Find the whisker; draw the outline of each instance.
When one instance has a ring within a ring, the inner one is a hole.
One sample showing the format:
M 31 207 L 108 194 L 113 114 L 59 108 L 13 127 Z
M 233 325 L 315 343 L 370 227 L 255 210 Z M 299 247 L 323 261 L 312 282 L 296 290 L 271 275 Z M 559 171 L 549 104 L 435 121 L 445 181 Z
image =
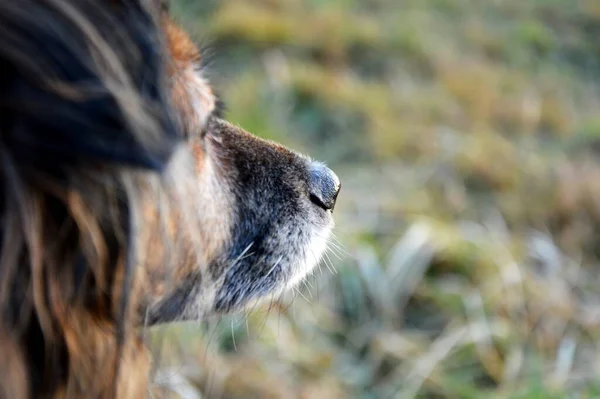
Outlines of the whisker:
M 268 309 L 265 313 L 265 317 L 262 323 L 261 324 L 261 328 L 260 326 L 258 334 L 259 336 L 261 335 L 263 331 L 269 316 L 269 312 Z
M 342 256 L 350 256 L 350 253 L 343 248 L 340 244 L 336 244 L 334 241 L 330 241 L 329 240 L 328 245 Z
M 284 310 L 287 314 L 288 313 L 290 308 L 293 304 L 296 297 L 296 296 L 294 293 L 290 301 L 290 303 L 286 306 L 285 306 Z M 287 286 L 289 282 L 285 280 L 285 286 Z M 282 291 L 280 295 L 283 297 L 284 291 Z M 286 280 L 290 279 L 288 278 L 286 278 Z M 293 290 L 292 293 L 294 292 Z
M 324 252 L 324 256 L 325 264 L 326 264 L 333 275 L 337 274 L 337 271 L 331 260 L 332 259 L 328 256 L 327 252 Z
M 248 316 L 245 317 L 245 321 L 247 337 L 248 339 L 250 336 L 249 328 L 249 324 L 248 320 L 249 320 Z
M 237 353 L 237 347 L 235 339 L 234 324 L 233 320 L 231 320 L 231 327 L 232 341 L 235 353 L 236 351 Z
M 235 266 L 235 265 L 243 259 L 244 259 L 244 255 L 248 252 L 253 245 L 254 243 L 254 241 L 252 241 L 240 254 L 236 259 L 232 262 L 231 267 Z M 248 256 L 250 256 L 249 254 Z
M 260 298 L 255 298 L 254 303 L 254 304 L 250 310 L 246 315 L 246 322 L 248 322 L 248 319 L 253 312 L 255 311 L 258 306 L 260 302 Z
M 303 284 L 306 286 L 310 286 L 311 288 L 315 288 L 314 287 L 311 282 L 310 282 L 308 278 L 306 278 L 303 280 Z M 311 272 L 312 274 L 312 271 Z
M 284 312 L 288 313 L 293 303 L 295 298 L 296 298 L 295 294 L 290 301 L 290 303 L 288 304 L 283 308 Z
M 263 279 L 265 279 L 269 277 L 270 275 L 279 264 L 283 258 L 283 255 L 282 255 L 273 266 L 265 276 Z
M 329 264 L 325 258 L 323 259 L 322 260 L 322 264 L 324 264 L 330 272 L 333 275 L 337 274 L 336 273 Z
M 214 327 L 213 331 L 210 336 L 206 346 L 204 357 L 204 365 L 209 360 L 207 359 L 211 342 L 216 333 L 221 322 L 221 320 L 217 320 Z M 214 380 L 216 377 L 217 372 L 213 367 L 209 372 L 207 384 L 207 392 L 211 392 L 213 388 Z M 217 351 L 216 349 L 212 353 L 216 355 Z M 210 330 L 210 325 L 209 328 Z
M 311 301 L 303 294 L 302 294 L 301 290 L 296 287 L 292 288 L 303 298 L 309 303 L 311 303 Z
M 330 243 L 334 245 L 335 248 L 339 250 L 342 254 L 346 256 L 350 256 L 350 254 L 345 248 L 343 244 L 339 238 L 333 233 L 331 233 L 331 238 Z
M 308 278 L 304 278 L 302 282 L 303 286 L 311 300 L 315 299 L 313 297 L 313 295 L 311 290 L 309 287 Z M 311 286 L 312 288 L 312 285 Z
M 212 340 L 218 328 L 220 321 L 215 322 L 215 326 L 212 332 L 209 336 L 209 338 L 206 345 L 204 357 L 204 363 L 206 363 L 209 350 L 211 343 Z M 210 327 L 209 325 L 209 329 L 210 331 Z
M 280 337 L 280 325 L 282 311 L 278 311 L 277 318 L 277 337 Z
M 326 252 L 329 251 L 339 260 L 342 261 L 343 259 L 341 258 L 339 253 L 338 253 L 332 248 L 328 246 L 327 248 L 326 246 Z

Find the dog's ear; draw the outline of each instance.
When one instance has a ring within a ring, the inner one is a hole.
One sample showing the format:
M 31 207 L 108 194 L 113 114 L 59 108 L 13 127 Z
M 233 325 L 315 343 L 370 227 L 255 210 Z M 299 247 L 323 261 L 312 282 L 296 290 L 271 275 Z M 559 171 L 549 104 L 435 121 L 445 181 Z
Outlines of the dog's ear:
M 96 1 L 55 1 L 22 0 L 18 2 L 0 1 L 0 133 L 1 150 L 9 153 L 14 162 L 50 170 L 63 166 L 77 167 L 82 163 L 114 164 L 159 170 L 164 167 L 180 138 L 172 117 L 169 97 L 163 81 L 163 61 L 159 49 L 156 22 L 147 7 L 138 1 L 121 0 L 108 10 Z

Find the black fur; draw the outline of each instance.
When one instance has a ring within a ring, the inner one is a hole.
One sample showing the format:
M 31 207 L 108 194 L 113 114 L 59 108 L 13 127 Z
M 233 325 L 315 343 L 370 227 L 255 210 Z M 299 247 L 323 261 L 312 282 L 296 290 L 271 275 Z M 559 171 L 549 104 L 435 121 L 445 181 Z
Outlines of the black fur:
M 13 2 L 3 0 L 0 4 L 0 113 L 1 144 L 17 163 L 30 165 L 48 171 L 64 167 L 76 167 L 84 163 L 105 162 L 159 170 L 165 166 L 174 148 L 180 140 L 180 135 L 172 120 L 164 91 L 162 63 L 156 30 L 150 16 L 133 1 L 115 7 L 112 13 L 107 12 L 105 4 L 89 0 L 68 3 L 82 18 L 94 21 L 94 27 L 108 46 L 123 63 L 135 90 L 142 94 L 146 110 L 156 117 L 159 141 L 154 143 L 144 143 L 139 139 L 145 132 L 133 132 L 121 105 L 108 88 L 99 66 L 89 60 L 103 56 L 90 50 L 94 46 L 82 34 L 75 22 L 58 9 L 43 2 L 28 0 Z M 62 88 L 72 91 L 73 98 L 65 97 Z M 61 88 L 52 85 L 59 83 Z

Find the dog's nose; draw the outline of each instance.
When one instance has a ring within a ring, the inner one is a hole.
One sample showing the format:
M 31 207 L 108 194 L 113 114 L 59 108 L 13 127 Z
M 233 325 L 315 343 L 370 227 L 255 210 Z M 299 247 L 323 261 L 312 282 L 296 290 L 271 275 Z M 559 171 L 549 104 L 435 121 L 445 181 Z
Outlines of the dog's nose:
M 341 187 L 340 180 L 334 172 L 323 164 L 315 163 L 309 168 L 309 189 L 310 201 L 326 210 L 333 210 L 336 202 L 337 197 Z

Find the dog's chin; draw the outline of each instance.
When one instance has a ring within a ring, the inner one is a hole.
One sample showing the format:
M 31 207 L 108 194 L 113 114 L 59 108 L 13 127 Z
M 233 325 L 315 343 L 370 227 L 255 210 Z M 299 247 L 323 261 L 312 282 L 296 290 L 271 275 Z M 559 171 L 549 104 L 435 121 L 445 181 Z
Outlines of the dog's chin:
M 304 246 L 297 251 L 297 261 L 292 263 L 288 266 L 290 271 L 290 277 L 281 288 L 280 291 L 291 289 L 297 285 L 306 277 L 314 271 L 316 267 L 321 261 L 326 250 L 331 232 L 331 226 L 316 228 L 312 236 Z
M 254 307 L 263 300 L 272 299 L 295 287 L 308 275 L 312 273 L 320 262 L 326 250 L 333 223 L 331 215 L 328 211 L 326 215 L 321 215 L 310 221 L 304 220 L 279 229 L 277 234 L 262 240 L 258 237 L 254 242 L 260 242 L 254 246 L 250 245 L 236 257 L 229 259 L 220 287 L 215 297 L 214 308 L 215 313 L 227 313 L 245 309 L 249 306 Z
M 264 292 L 262 296 L 246 299 L 245 303 L 241 304 L 239 311 L 254 307 L 263 302 L 280 300 L 283 295 L 301 283 L 304 279 L 313 274 L 321 262 L 326 251 L 331 231 L 331 227 L 314 228 L 314 232 L 311 236 L 304 244 L 299 246 L 293 253 L 289 254 L 289 261 L 281 265 L 281 274 L 287 277 L 281 279 L 270 291 Z M 234 306 L 230 311 L 236 311 L 237 310 Z
M 333 226 L 333 220 L 329 211 L 318 211 L 303 219 L 299 218 L 273 230 L 277 233 L 263 237 L 256 236 L 243 249 L 226 251 L 227 255 L 218 256 L 204 272 L 212 271 L 213 277 L 203 273 L 194 273 L 175 287 L 169 295 L 154 303 L 146 312 L 146 325 L 153 325 L 171 322 L 191 321 L 198 320 L 214 315 L 231 313 L 246 310 L 268 300 L 276 300 L 287 291 L 293 288 L 314 271 L 324 255 Z M 241 243 L 236 246 L 242 248 Z

